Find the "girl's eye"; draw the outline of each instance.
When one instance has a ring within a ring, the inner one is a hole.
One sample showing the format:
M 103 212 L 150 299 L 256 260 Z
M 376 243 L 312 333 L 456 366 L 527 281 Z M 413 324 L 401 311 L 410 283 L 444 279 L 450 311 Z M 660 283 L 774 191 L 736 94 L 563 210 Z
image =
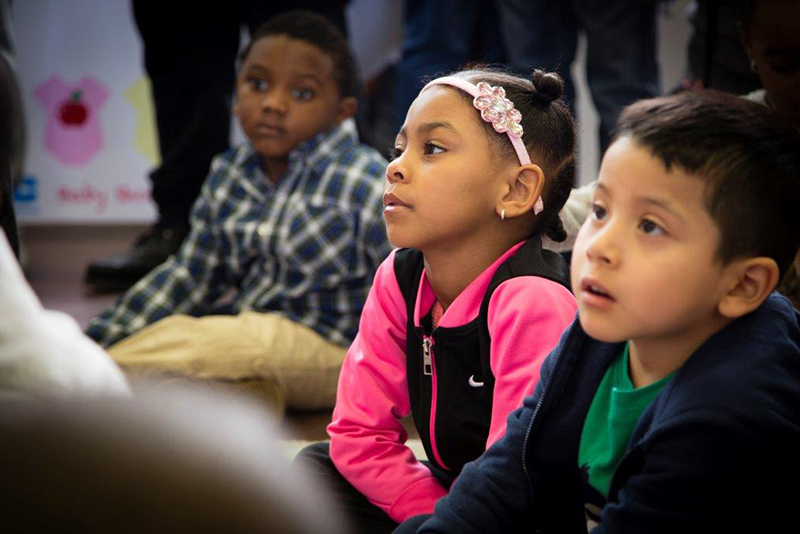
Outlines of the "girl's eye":
M 666 233 L 663 228 L 654 222 L 648 219 L 644 219 L 640 222 L 639 227 L 645 234 L 650 235 L 662 235 Z
M 251 78 L 247 81 L 253 89 L 257 91 L 265 91 L 268 86 L 266 81 L 262 79 L 258 78 Z
M 445 152 L 443 148 L 436 145 L 430 142 L 425 143 L 424 154 L 427 155 L 432 155 L 439 154 Z
M 398 158 L 402 155 L 403 150 L 399 147 L 389 148 L 388 158 L 390 162 Z
M 312 90 L 303 88 L 297 88 L 292 91 L 292 97 L 298 100 L 306 101 L 311 99 L 314 97 L 314 93 Z
M 607 214 L 607 210 L 602 206 L 593 202 L 592 207 L 592 215 L 595 220 L 603 220 Z

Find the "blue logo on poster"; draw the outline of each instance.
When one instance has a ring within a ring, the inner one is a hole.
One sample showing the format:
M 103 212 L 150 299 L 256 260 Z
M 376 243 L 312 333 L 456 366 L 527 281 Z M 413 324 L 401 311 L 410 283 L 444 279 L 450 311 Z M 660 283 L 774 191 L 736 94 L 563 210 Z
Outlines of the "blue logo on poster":
M 17 186 L 15 187 L 13 195 L 16 202 L 21 203 L 27 203 L 36 202 L 38 195 L 37 178 L 33 176 L 25 176 Z

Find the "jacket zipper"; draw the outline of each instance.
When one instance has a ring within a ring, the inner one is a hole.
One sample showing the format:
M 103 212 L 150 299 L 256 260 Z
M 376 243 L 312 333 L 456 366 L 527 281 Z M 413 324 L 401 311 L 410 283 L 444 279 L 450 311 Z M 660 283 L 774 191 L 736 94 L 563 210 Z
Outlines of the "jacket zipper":
M 446 470 L 450 470 L 442 460 L 437 447 L 435 433 L 437 398 L 437 381 L 433 356 L 433 349 L 434 341 L 432 337 L 433 331 L 430 336 L 423 335 L 423 373 L 427 376 L 431 376 L 431 402 L 429 420 L 429 434 L 431 449 L 433 453 L 435 461 Z
M 573 334 L 571 332 L 570 335 L 561 346 L 553 362 L 552 368 L 542 389 L 542 392 L 535 408 L 524 439 L 522 453 L 522 467 L 532 495 L 533 496 L 534 490 L 532 481 L 526 461 L 526 457 L 530 435 L 535 421 L 545 398 L 547 392 L 554 376 L 562 354 L 565 347 L 571 339 Z
M 427 336 L 423 336 L 422 346 L 423 356 L 423 374 L 426 376 L 432 376 L 433 372 L 432 357 L 432 343 L 431 339 Z

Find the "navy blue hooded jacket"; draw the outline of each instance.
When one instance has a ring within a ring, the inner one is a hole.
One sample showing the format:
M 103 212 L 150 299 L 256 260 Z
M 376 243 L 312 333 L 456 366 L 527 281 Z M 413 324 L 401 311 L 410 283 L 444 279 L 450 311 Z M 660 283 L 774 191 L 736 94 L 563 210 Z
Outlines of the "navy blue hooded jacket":
M 615 471 L 600 526 L 592 533 L 630 532 L 769 531 L 772 526 L 796 524 L 800 449 L 800 331 L 797 314 L 786 299 L 774 292 L 759 309 L 733 322 L 710 338 L 692 355 L 642 415 L 634 431 L 626 453 Z M 540 382 L 522 406 L 509 416 L 506 435 L 477 460 L 467 464 L 448 495 L 436 504 L 434 516 L 416 516 L 400 526 L 396 532 L 586 532 L 582 477 L 578 465 L 578 450 L 584 421 L 598 385 L 623 345 L 598 342 L 587 335 L 576 320 L 544 363 Z

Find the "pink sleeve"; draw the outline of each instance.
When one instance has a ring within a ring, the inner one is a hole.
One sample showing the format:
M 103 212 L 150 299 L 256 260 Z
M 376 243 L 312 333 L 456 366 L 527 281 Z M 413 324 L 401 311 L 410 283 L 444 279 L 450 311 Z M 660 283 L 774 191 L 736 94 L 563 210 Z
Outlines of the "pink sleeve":
M 58 76 L 54 76 L 36 87 L 34 91 L 35 96 L 48 112 L 57 104 L 70 97 L 70 87 Z
M 520 406 L 524 397 L 531 394 L 539 379 L 541 364 L 558 342 L 562 333 L 573 321 L 577 308 L 574 296 L 560 284 L 540 277 L 526 276 L 511 279 L 498 286 L 491 298 L 488 310 L 488 326 L 491 337 L 491 365 L 495 380 L 492 416 L 487 444 L 487 448 L 503 436 L 506 428 L 506 420 L 509 413 Z
M 88 76 L 86 76 L 80 81 L 79 86 L 83 93 L 85 101 L 93 108 L 97 110 L 105 103 L 109 95 L 108 89 L 93 78 Z
M 358 335 L 349 349 L 341 371 L 332 423 L 327 427 L 331 439 L 330 455 L 339 472 L 371 502 L 383 510 L 398 523 L 414 515 L 432 512 L 435 501 L 447 492 L 426 466 L 419 462 L 409 448 L 404 445 L 408 435 L 399 420 L 410 413 L 410 405 L 406 375 L 406 306 L 395 277 L 393 251 L 379 268 L 361 316 Z

